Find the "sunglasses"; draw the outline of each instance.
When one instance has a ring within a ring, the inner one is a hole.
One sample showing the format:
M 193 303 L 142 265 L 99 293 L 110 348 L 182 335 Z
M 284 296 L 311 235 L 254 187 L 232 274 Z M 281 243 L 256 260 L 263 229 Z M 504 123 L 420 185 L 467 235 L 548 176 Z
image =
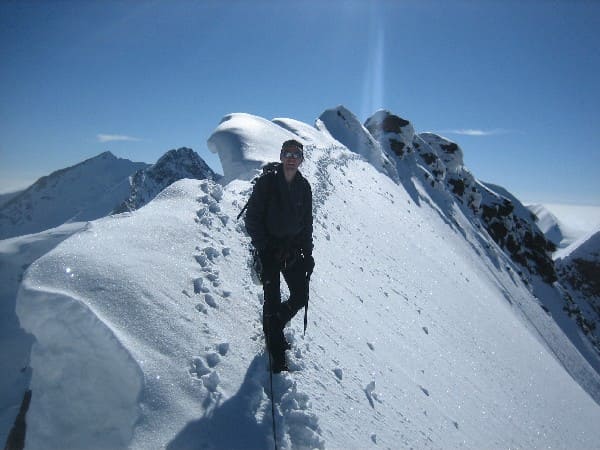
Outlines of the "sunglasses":
M 302 152 L 288 151 L 282 151 L 282 156 L 285 158 L 301 159 L 303 158 L 303 154 Z

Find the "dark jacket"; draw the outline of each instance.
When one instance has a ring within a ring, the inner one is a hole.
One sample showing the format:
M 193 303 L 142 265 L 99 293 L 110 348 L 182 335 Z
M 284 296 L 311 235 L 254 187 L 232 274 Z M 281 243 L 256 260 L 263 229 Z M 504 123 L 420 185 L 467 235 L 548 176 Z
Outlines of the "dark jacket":
M 278 164 L 276 172 L 266 174 L 258 178 L 248 203 L 245 219 L 246 228 L 252 240 L 253 245 L 260 251 L 271 250 L 282 250 L 299 249 L 306 255 L 312 255 L 313 239 L 312 190 L 307 180 L 298 171 L 291 184 L 287 183 L 284 177 L 282 165 Z

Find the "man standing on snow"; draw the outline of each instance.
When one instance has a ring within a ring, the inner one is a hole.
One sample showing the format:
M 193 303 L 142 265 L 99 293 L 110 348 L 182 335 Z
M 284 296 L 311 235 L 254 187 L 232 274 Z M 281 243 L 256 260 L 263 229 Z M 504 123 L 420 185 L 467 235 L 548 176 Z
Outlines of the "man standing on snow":
M 289 346 L 283 333 L 284 327 L 308 301 L 309 279 L 315 264 L 312 254 L 313 246 L 313 238 L 312 191 L 309 183 L 298 170 L 303 160 L 303 145 L 294 139 L 283 142 L 280 154 L 280 163 L 274 171 L 268 173 L 258 179 L 248 203 L 245 219 L 246 228 L 258 253 L 262 267 L 261 279 L 264 291 L 263 326 L 267 347 L 272 359 L 272 370 L 277 373 L 286 370 L 285 351 Z M 290 298 L 285 302 L 281 303 L 280 282 L 280 273 L 282 273 L 290 291 Z

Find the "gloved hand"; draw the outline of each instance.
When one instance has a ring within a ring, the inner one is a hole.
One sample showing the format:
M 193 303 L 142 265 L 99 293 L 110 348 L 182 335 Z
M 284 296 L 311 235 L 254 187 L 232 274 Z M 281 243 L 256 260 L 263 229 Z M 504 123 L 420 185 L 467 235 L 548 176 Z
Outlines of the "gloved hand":
M 310 253 L 309 255 L 304 256 L 304 269 L 306 272 L 308 278 L 312 274 L 315 266 L 315 262 L 313 257 Z

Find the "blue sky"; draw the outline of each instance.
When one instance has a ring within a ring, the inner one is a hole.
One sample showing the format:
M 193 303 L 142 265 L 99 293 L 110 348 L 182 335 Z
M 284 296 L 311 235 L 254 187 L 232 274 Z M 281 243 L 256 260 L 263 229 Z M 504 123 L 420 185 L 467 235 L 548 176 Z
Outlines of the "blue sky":
M 459 143 L 465 152 L 465 164 L 478 179 L 502 185 L 523 201 L 600 204 L 600 2 L 594 1 L 318 1 L 279 2 L 235 1 L 109 1 L 1 1 L 0 6 L 0 193 L 24 187 L 43 175 L 109 150 L 118 156 L 137 161 L 153 162 L 169 149 L 185 146 L 195 149 L 216 171 L 222 171 L 217 157 L 206 150 L 206 140 L 225 114 L 242 111 L 267 118 L 290 117 L 312 124 L 324 110 L 342 104 L 363 120 L 381 107 L 411 121 L 418 132 L 435 131 Z

